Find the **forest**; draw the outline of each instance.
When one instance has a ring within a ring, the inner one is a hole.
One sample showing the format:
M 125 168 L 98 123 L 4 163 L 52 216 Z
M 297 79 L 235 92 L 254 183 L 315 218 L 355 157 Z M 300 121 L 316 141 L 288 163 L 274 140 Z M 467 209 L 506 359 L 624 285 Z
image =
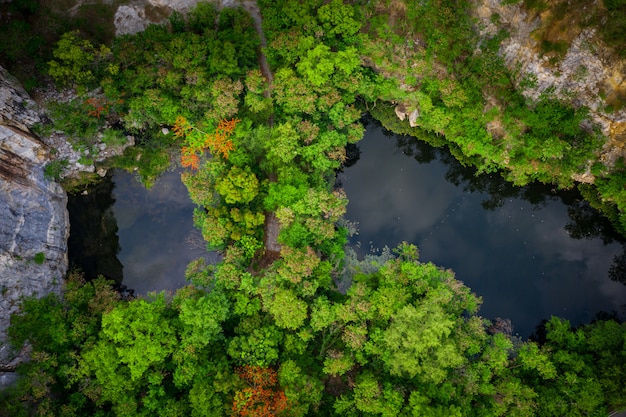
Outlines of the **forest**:
M 105 140 L 115 142 L 132 133 L 137 143 L 110 164 L 136 172 L 148 188 L 171 163 L 184 167 L 183 181 L 197 207 L 193 219 L 210 249 L 220 251 L 223 261 L 211 266 L 200 259 L 187 266 L 187 287 L 136 298 L 122 292 L 105 277 L 86 279 L 79 270 L 69 273 L 63 295 L 24 300 L 23 313 L 13 316 L 10 335 L 13 346 L 32 345 L 32 360 L 19 366 L 19 384 L 0 394 L 0 416 L 327 416 L 605 416 L 626 406 L 626 324 L 608 316 L 575 328 L 566 320 L 553 316 L 529 341 L 505 334 L 480 315 L 481 300 L 445 267 L 419 261 L 419 248 L 404 242 L 382 255 L 358 259 L 346 249 L 348 230 L 341 222 L 348 198 L 334 182 L 346 158 L 346 145 L 357 143 L 365 133 L 360 119 L 367 113 L 391 129 L 449 149 L 458 160 L 483 172 L 498 173 L 518 186 L 537 180 L 567 189 L 576 186 L 572 176 L 590 167 L 597 176 L 595 184 L 582 187 L 588 201 L 602 209 L 623 234 L 626 230 L 625 164 L 602 166 L 598 156 L 604 140 L 597 128 L 588 126 L 588 109 L 576 108 L 546 93 L 533 103 L 522 94 L 523 86 L 497 53 L 503 33 L 476 46 L 477 32 L 467 0 L 382 1 L 258 0 L 267 44 L 263 45 L 251 15 L 242 8 L 220 8 L 201 2 L 186 16 L 174 12 L 166 24 L 149 26 L 145 31 L 106 40 L 88 32 L 64 27 L 46 61 L 32 64 L 60 86 L 75 87 L 78 97 L 67 103 L 50 103 L 50 122 L 39 127 L 39 135 L 56 129 L 65 131 L 78 148 L 96 152 L 95 134 L 105 129 Z M 399 120 L 394 111 L 398 102 L 420 111 L 416 128 Z M 617 18 L 626 14 L 626 2 L 615 0 L 609 5 Z M 506 135 L 495 138 L 485 126 L 497 119 Z M 47 175 L 58 177 L 64 161 L 50 163 Z M 20 54 L 5 47 L 0 57 L 17 62 Z M 267 59 L 270 73 L 258 62 L 261 54 Z M 32 50 L 44 47 L 33 34 Z

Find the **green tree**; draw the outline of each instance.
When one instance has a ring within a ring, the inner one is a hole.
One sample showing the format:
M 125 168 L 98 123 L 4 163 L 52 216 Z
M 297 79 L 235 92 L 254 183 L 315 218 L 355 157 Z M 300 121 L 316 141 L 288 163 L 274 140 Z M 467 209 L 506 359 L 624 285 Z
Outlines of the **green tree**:
M 307 303 L 298 297 L 291 291 L 279 288 L 274 291 L 272 295 L 268 294 L 264 296 L 263 301 L 278 327 L 295 330 L 301 327 L 307 317 Z
M 230 310 L 230 306 L 226 297 L 219 290 L 213 290 L 209 294 L 196 297 L 183 298 L 178 307 L 180 310 L 179 317 L 182 328 L 181 337 L 181 343 L 191 347 L 202 348 L 218 338 L 222 333 L 222 328 L 221 324 L 228 318 Z
M 96 48 L 90 41 L 81 38 L 78 31 L 66 32 L 57 43 L 56 47 L 53 52 L 55 60 L 49 61 L 49 74 L 58 82 L 62 84 L 74 84 L 78 87 L 83 89 L 96 79 L 97 66 L 103 63 L 111 54 L 111 50 L 102 44 L 100 48 Z M 112 73 L 116 73 L 116 68 L 114 64 L 110 64 L 108 70 Z
M 83 348 L 94 344 L 98 337 L 101 317 L 120 303 L 120 295 L 110 287 L 112 283 L 101 277 L 90 282 L 85 282 L 80 273 L 71 273 L 64 284 L 64 296 L 62 300 L 53 294 L 38 299 L 33 297 L 24 300 L 20 314 L 12 316 L 9 331 L 10 343 L 19 350 L 26 341 L 32 346 L 31 360 L 20 365 L 17 370 L 21 377 L 20 381 L 14 389 L 13 396 L 0 395 L 0 409 L 14 416 L 50 413 L 54 415 L 80 415 L 84 412 L 89 415 L 91 408 L 84 393 L 80 391 L 81 386 L 73 381 L 72 371 L 78 364 L 77 356 Z
M 259 181 L 249 167 L 241 168 L 234 166 L 222 177 L 216 181 L 216 190 L 223 198 L 227 204 L 249 203 L 258 195 L 259 189 Z
M 166 392 L 165 371 L 167 363 L 176 346 L 176 331 L 167 317 L 169 308 L 165 300 L 164 294 L 160 294 L 151 302 L 139 300 L 120 306 L 102 317 L 102 330 L 98 342 L 92 347 L 82 352 L 79 366 L 75 371 L 75 379 L 86 384 L 84 391 L 88 397 L 98 405 L 110 404 L 116 415 L 134 415 L 141 408 L 146 411 L 155 413 L 163 407 L 162 401 L 166 400 Z M 142 392 L 147 393 L 147 397 L 140 401 L 139 397 Z
M 318 87 L 328 82 L 336 70 L 340 70 L 346 75 L 350 75 L 360 64 L 356 48 L 352 47 L 336 52 L 332 52 L 330 47 L 322 43 L 307 51 L 306 57 L 301 58 L 300 62 L 296 66 L 300 74 L 304 76 L 312 85 Z
M 345 4 L 342 0 L 334 0 L 323 5 L 318 9 L 317 16 L 320 23 L 325 32 L 325 36 L 331 38 L 335 37 L 343 39 L 347 43 L 352 43 L 354 35 L 358 33 L 361 27 L 361 22 L 355 19 L 355 9 L 350 5 Z

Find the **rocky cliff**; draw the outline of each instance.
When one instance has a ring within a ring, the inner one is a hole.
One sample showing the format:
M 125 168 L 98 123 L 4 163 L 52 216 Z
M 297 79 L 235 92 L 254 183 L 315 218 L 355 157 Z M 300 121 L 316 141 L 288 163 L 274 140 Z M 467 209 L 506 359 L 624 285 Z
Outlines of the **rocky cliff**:
M 492 36 L 504 28 L 510 35 L 501 43 L 500 52 L 511 69 L 517 67 L 522 74 L 532 75 L 536 82 L 523 92 L 536 100 L 542 92 L 551 89 L 563 99 L 578 97 L 582 103 L 595 111 L 601 111 L 603 104 L 598 96 L 601 90 L 624 87 L 624 62 L 616 58 L 602 42 L 595 27 L 577 27 L 575 15 L 563 17 L 570 26 L 566 28 L 554 27 L 559 25 L 550 15 L 550 9 L 543 13 L 525 9 L 523 3 L 512 4 L 498 0 L 479 0 L 475 10 L 481 24 L 483 36 Z M 545 51 L 541 46 L 542 32 L 558 32 L 558 37 L 563 49 L 560 53 Z
M 533 102 L 545 94 L 549 97 L 556 98 L 576 108 L 589 108 L 590 122 L 601 131 L 606 139 L 598 160 L 611 169 L 620 158 L 626 157 L 626 56 L 621 52 L 623 41 L 608 44 L 603 26 L 608 20 L 621 18 L 609 14 L 602 0 L 587 2 L 583 0 L 544 0 L 536 2 L 517 0 L 471 0 L 472 23 L 478 32 L 475 42 L 477 57 L 481 52 L 481 47 L 494 38 L 499 39 L 498 54 L 511 72 L 511 79 L 521 93 Z M 421 61 L 423 42 L 418 36 L 407 41 L 406 46 L 396 46 L 396 54 L 377 55 L 377 50 L 363 62 L 386 77 L 406 80 L 406 74 L 421 74 L 429 70 L 439 78 L 454 77 L 445 67 Z M 395 112 L 400 121 L 408 120 L 410 126 L 417 126 L 420 114 L 412 94 L 416 89 L 414 85 L 405 81 L 399 86 L 409 94 L 396 102 Z M 571 175 L 577 182 L 593 183 L 595 178 L 590 169 L 595 161 L 589 161 L 587 170 Z M 485 127 L 496 138 L 505 136 L 500 122 L 494 120 Z M 488 108 L 496 106 L 498 99 L 483 91 Z M 393 16 L 391 8 L 385 11 Z
M 603 8 L 594 1 L 582 7 L 565 7 L 566 12 L 558 13 L 558 7 L 564 5 L 562 0 L 552 0 L 546 3 L 546 9 L 542 12 L 525 9 L 523 2 L 512 3 L 499 0 L 477 0 L 475 12 L 481 24 L 483 37 L 492 36 L 504 28 L 510 35 L 501 43 L 500 52 L 509 67 L 519 72 L 519 79 L 534 79 L 533 85 L 525 90 L 524 94 L 535 99 L 543 92 L 550 90 L 558 97 L 575 105 L 589 107 L 593 122 L 600 126 L 607 139 L 601 160 L 609 166 L 618 158 L 626 155 L 626 107 L 622 104 L 626 97 L 626 59 L 620 57 L 606 45 L 595 27 L 584 20 Z M 542 44 L 561 44 L 564 50 L 559 54 L 542 50 Z M 584 182 L 592 182 L 593 178 L 588 174 L 575 179 Z
M 15 79 L 0 66 L 0 295 L 0 371 L 10 370 L 22 358 L 5 343 L 11 314 L 18 311 L 21 298 L 29 295 L 43 296 L 52 292 L 59 292 L 67 269 L 67 240 L 69 233 L 69 225 L 66 194 L 60 186 L 44 177 L 44 166 L 49 160 L 49 148 L 28 130 L 40 120 L 35 104 Z M 0 372 L 0 385 L 12 380 L 10 373 Z

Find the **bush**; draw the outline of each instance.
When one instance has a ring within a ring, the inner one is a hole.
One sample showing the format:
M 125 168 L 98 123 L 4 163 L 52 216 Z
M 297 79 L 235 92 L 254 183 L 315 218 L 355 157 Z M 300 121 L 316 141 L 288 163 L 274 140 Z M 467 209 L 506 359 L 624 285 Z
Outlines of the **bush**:
M 130 147 L 125 150 L 124 154 L 114 159 L 112 163 L 114 167 L 137 173 L 143 185 L 148 189 L 152 187 L 159 176 L 169 168 L 170 164 L 170 155 L 167 148 L 162 148 L 149 146 L 145 147 L 140 145 L 134 147 Z
M 626 0 L 604 0 L 604 4 L 607 9 L 613 11 L 611 10 L 616 10 L 623 7 L 626 7 Z
M 36 264 L 41 265 L 44 263 L 46 258 L 44 253 L 43 252 L 39 252 L 35 254 L 34 259 L 33 259 Z
M 50 162 L 44 167 L 44 177 L 49 180 L 59 180 L 64 170 L 68 166 L 69 162 L 65 159 L 58 159 Z

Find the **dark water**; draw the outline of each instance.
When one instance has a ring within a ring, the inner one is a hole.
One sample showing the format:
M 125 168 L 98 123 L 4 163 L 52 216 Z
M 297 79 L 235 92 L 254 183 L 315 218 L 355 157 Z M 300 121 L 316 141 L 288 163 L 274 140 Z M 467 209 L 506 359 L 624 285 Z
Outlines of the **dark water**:
M 193 223 L 193 212 L 195 205 L 189 198 L 185 187 L 180 180 L 180 171 L 164 173 L 149 191 L 133 175 L 121 170 L 115 170 L 87 193 L 71 196 L 68 205 L 72 227 L 69 246 L 69 257 L 73 266 L 81 268 L 89 279 L 101 274 L 133 290 L 135 294 L 144 295 L 151 291 L 172 290 L 186 285 L 184 273 L 189 262 L 202 256 L 213 263 L 218 254 L 205 251 L 205 243 Z
M 390 135 L 381 128 L 369 125 L 364 139 L 359 144 L 360 158 L 338 177 L 349 197 L 347 219 L 359 222 L 359 234 L 351 240 L 361 255 L 378 251 L 385 246 L 394 247 L 404 240 L 418 245 L 421 259 L 455 270 L 457 277 L 483 298 L 481 314 L 487 318 L 510 318 L 518 334 L 528 337 L 541 321 L 554 315 L 569 319 L 574 325 L 591 321 L 600 312 L 615 312 L 623 319 L 626 312 L 626 252 L 622 243 L 605 219 L 583 202 L 575 192 L 559 193 L 547 186 L 513 187 L 496 175 L 474 176 L 474 171 L 461 166 L 445 150 L 435 149 L 410 138 Z M 184 271 L 190 260 L 203 257 L 216 262 L 217 255 L 204 250 L 204 242 L 192 222 L 194 205 L 190 200 L 178 172 L 165 173 L 150 190 L 146 190 L 132 175 L 123 171 L 116 171 L 86 195 L 72 196 L 69 203 L 72 228 L 69 245 L 71 262 L 92 276 L 100 272 L 140 294 L 185 286 Z
M 486 318 L 511 318 L 516 333 L 523 337 L 529 336 L 542 319 L 548 319 L 553 315 L 569 319 L 574 325 L 591 321 L 599 311 L 615 312 L 624 317 L 626 298 L 626 285 L 618 280 L 624 281 L 624 249 L 605 220 L 583 202 L 574 192 L 558 194 L 548 186 L 516 188 L 502 181 L 498 175 L 474 177 L 472 170 L 463 168 L 446 152 L 419 143 L 414 139 L 397 136 L 386 136 L 384 129 L 369 125 L 364 139 L 359 143 L 360 157 L 353 166 L 346 168 L 339 178 L 349 198 L 347 218 L 359 223 L 359 235 L 351 239 L 361 255 L 406 241 L 416 244 L 420 251 L 420 258 L 454 270 L 457 277 L 483 298 L 481 313 Z
M 103 275 L 119 284 L 121 283 L 123 275 L 123 266 L 117 257 L 120 248 L 119 243 L 117 222 L 113 213 L 112 207 L 115 202 L 112 196 L 114 184 L 109 175 L 100 182 L 84 193 L 68 194 L 68 209 L 70 221 L 70 235 L 68 241 L 68 256 L 71 268 L 82 270 L 87 278 L 91 279 L 99 275 Z
M 184 274 L 187 264 L 196 258 L 205 257 L 214 261 L 217 254 L 205 252 L 205 244 L 199 232 L 193 225 L 193 211 L 196 206 L 189 198 L 187 190 L 180 180 L 180 172 L 167 172 L 161 176 L 151 189 L 147 190 L 136 180 L 135 176 L 124 171 L 115 171 L 113 175 L 114 188 L 113 195 L 115 202 L 112 208 L 117 221 L 120 249 L 118 257 L 124 267 L 123 276 L 123 284 L 141 294 L 151 291 L 180 288 L 186 284 Z

